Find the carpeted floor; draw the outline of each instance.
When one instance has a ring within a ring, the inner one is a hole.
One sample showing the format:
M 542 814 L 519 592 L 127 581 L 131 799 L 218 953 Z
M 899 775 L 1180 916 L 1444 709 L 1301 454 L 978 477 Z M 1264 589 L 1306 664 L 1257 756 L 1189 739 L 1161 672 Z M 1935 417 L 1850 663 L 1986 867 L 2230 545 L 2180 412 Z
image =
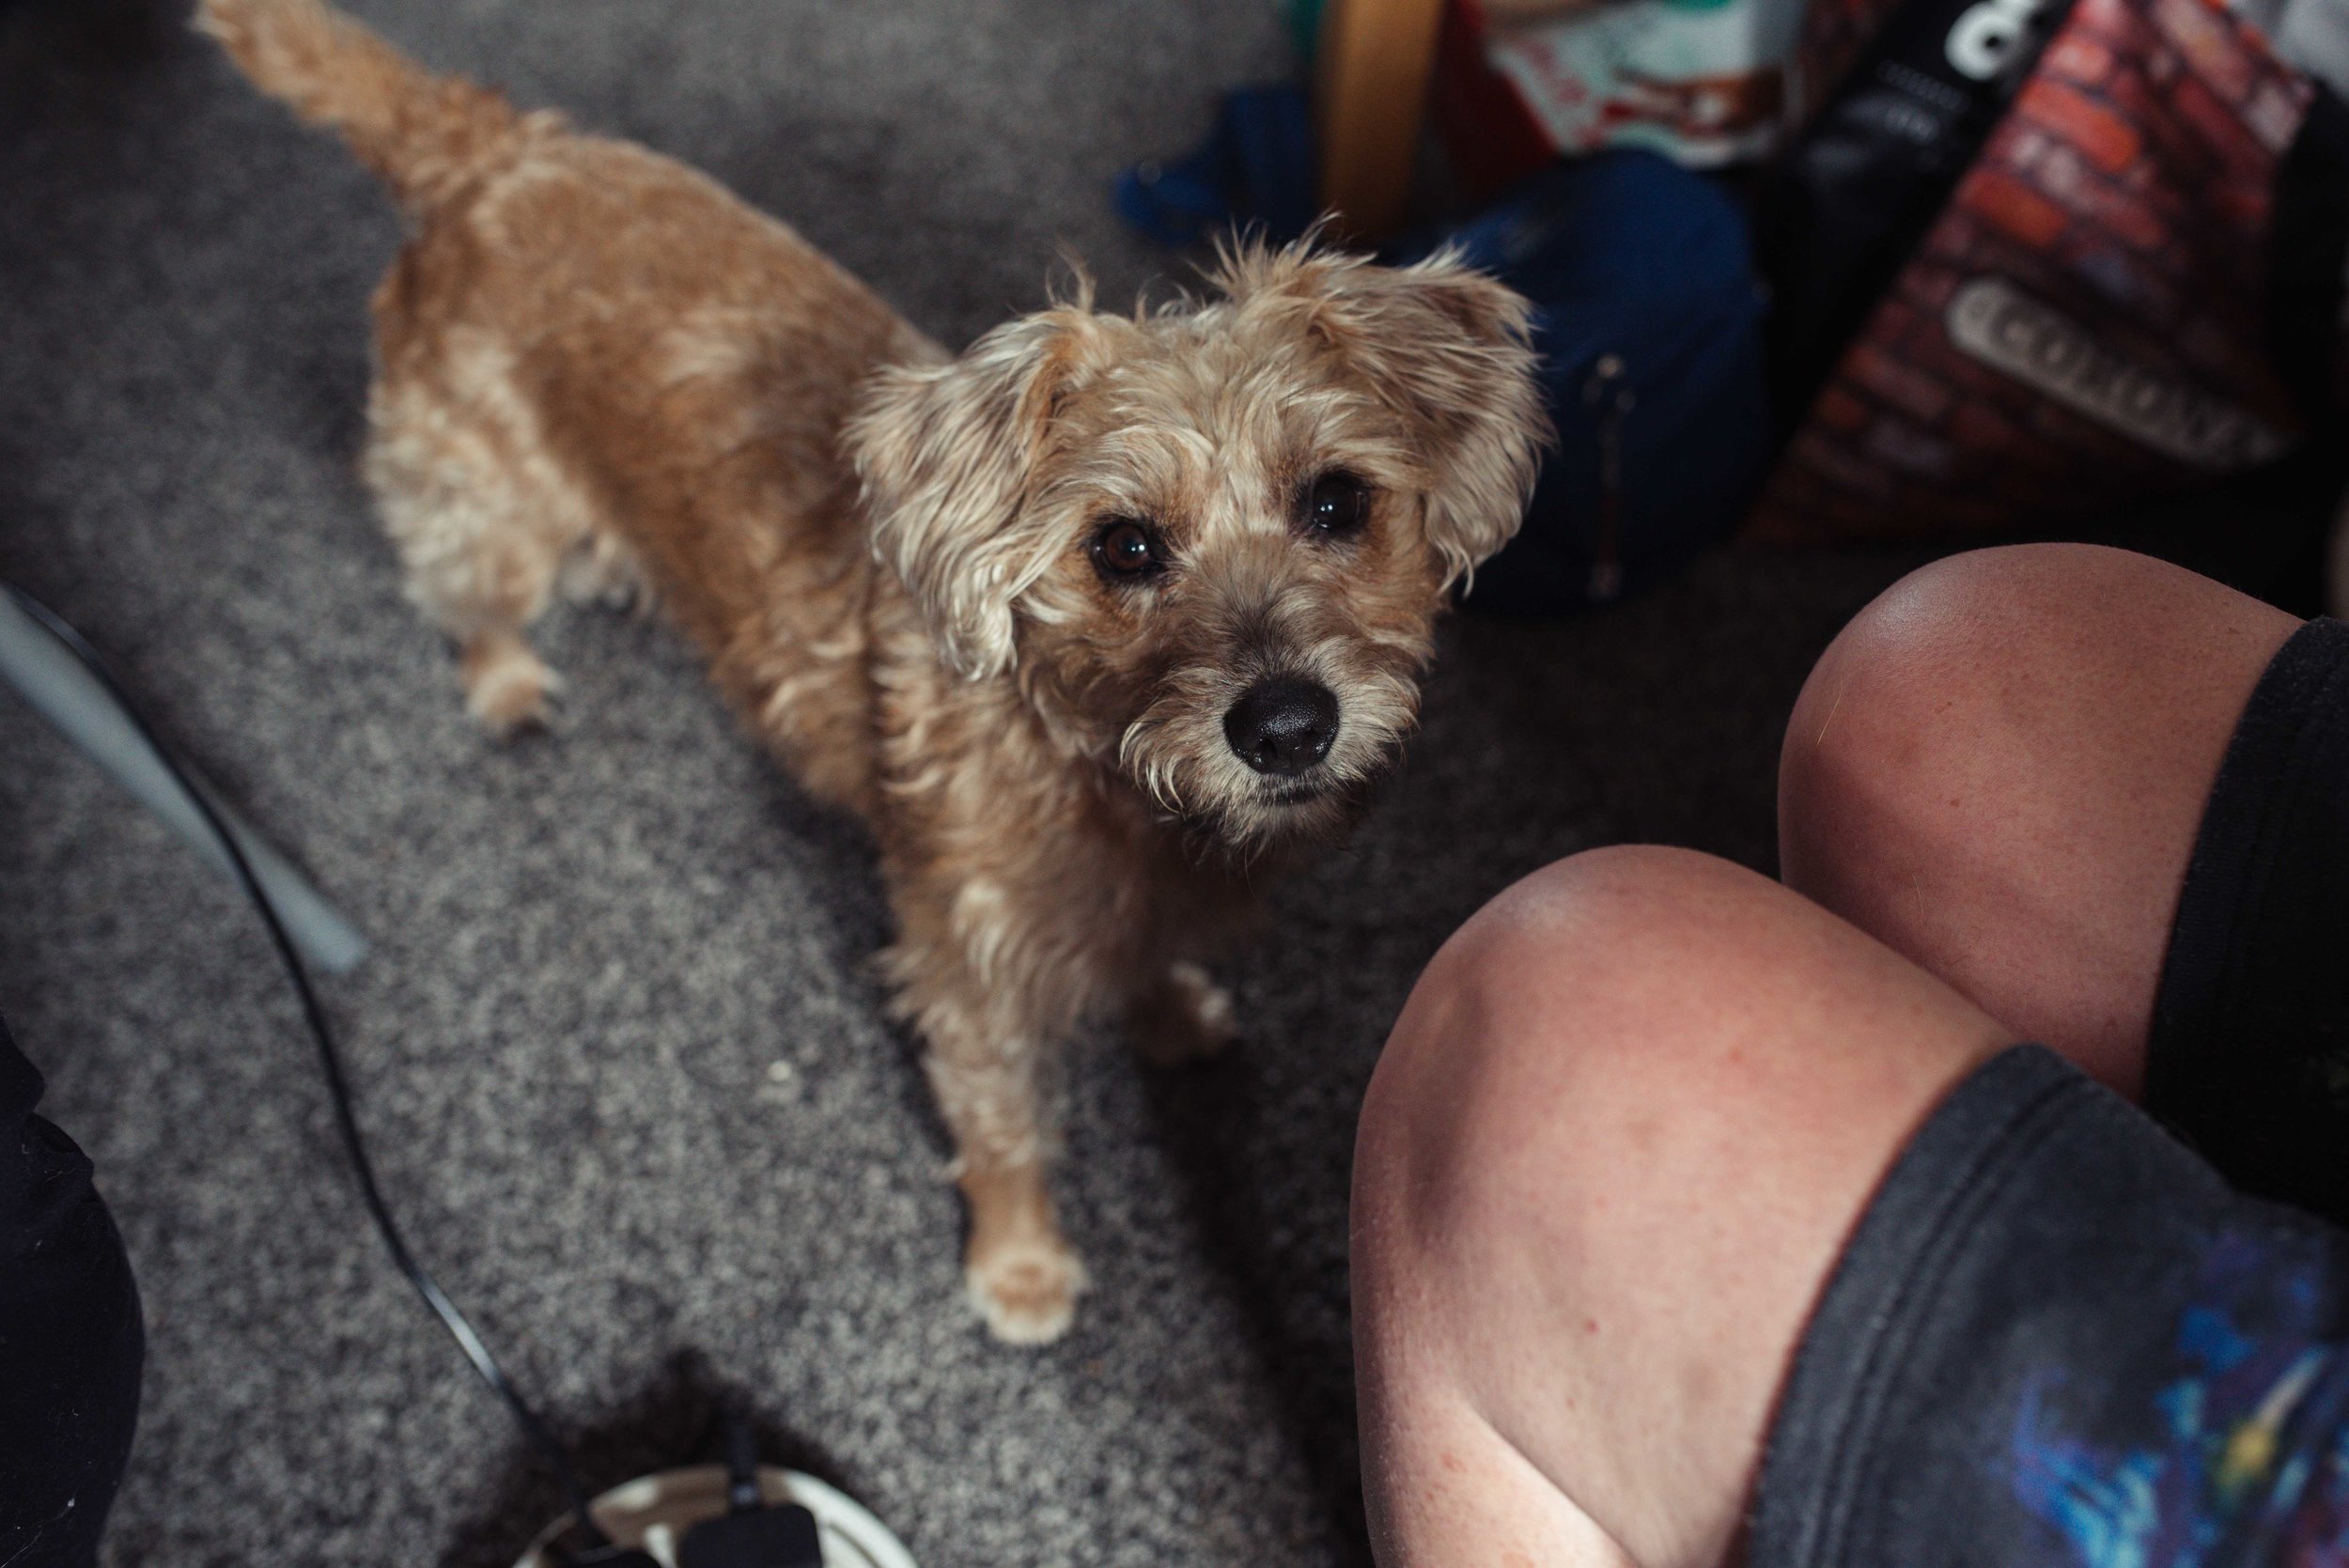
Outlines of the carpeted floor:
M 24 0 L 0 9 L 0 571 L 52 601 L 120 661 L 172 734 L 375 938 L 375 955 L 330 989 L 388 1188 L 423 1250 L 605 1484 L 692 1453 L 722 1390 L 754 1398 L 771 1451 L 849 1486 L 933 1565 L 1361 1563 L 1344 1280 L 1345 1195 L 1354 1105 L 1410 978 L 1451 926 L 1506 880 L 1556 855 L 1615 839 L 1670 839 L 1768 865 L 1777 733 L 1810 660 L 1844 618 L 1914 558 L 1721 554 L 1649 601 L 1562 626 L 1452 625 L 1410 763 L 1352 847 L 1279 891 L 1265 939 L 1231 965 L 1247 1040 L 1225 1063 L 1169 1079 L 1143 1075 L 1112 1037 L 1086 1042 L 1070 1073 L 1066 1219 L 1097 1281 L 1072 1337 L 1042 1354 L 990 1344 L 961 1303 L 942 1137 L 863 963 L 885 934 L 870 848 L 854 826 L 812 806 L 728 722 L 678 640 L 659 624 L 574 613 L 543 642 L 572 691 L 560 733 L 499 749 L 464 720 L 443 648 L 407 605 L 353 472 L 366 369 L 364 301 L 397 240 L 387 201 L 340 149 L 255 97 L 172 11 L 131 0 Z M 150 1331 L 145 1411 L 107 1559 L 117 1565 L 506 1563 L 558 1500 L 364 1228 L 288 994 L 236 897 L 10 698 L 0 697 L 0 1008 L 53 1082 L 49 1111 L 90 1149 L 137 1264 Z M 882 0 L 354 0 L 353 8 L 419 54 L 692 161 L 791 221 L 950 344 L 1035 303 L 1064 245 L 1092 262 L 1111 301 L 1181 265 L 1119 232 L 1103 196 L 1113 169 L 1191 140 L 1218 90 L 1286 69 L 1272 3 Z

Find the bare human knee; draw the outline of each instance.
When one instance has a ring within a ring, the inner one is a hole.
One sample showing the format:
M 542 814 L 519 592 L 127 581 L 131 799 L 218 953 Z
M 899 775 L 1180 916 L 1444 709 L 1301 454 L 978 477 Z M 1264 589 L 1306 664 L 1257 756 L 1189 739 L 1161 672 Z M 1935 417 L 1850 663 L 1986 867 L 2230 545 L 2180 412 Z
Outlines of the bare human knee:
M 1717 878 L 1746 875 L 1695 852 L 1657 846 L 1623 846 L 1588 851 L 1553 863 L 1521 879 L 1486 903 L 1436 953 L 1407 1002 L 1370 1093 L 1366 1120 L 1383 1114 L 1387 1081 L 1425 1072 L 1420 1059 L 1433 1050 L 1442 1053 L 1441 1077 L 1455 1080 L 1531 1070 L 1570 1043 L 1544 1026 L 1563 1009 L 1594 1000 L 1587 971 L 1628 983 L 1641 966 L 1657 962 L 1681 939 L 1682 895 L 1699 894 Z M 1583 1035 L 1571 1041 L 1576 1050 L 1604 1049 L 1604 1042 Z
M 1818 662 L 1794 711 L 1781 755 L 1779 824 L 1785 881 L 1944 978 L 2020 1034 L 2044 1040 L 2126 1093 L 2138 1088 L 2158 971 L 2202 803 L 2246 696 L 2294 619 L 2179 567 L 2121 551 L 2080 545 L 2030 545 L 1974 551 L 1912 572 L 1857 616 Z
M 1843 1234 L 1890 1152 L 1949 1082 L 2002 1041 L 1996 1027 L 1921 972 L 1760 876 L 1685 851 L 1623 847 L 1579 856 L 1525 879 L 1478 913 L 1431 964 L 1397 1026 L 1365 1104 L 1356 1164 L 1356 1312 L 1366 1451 L 1373 1460 L 1408 1450 L 1416 1391 L 1439 1385 L 1551 1481 L 1607 1537 L 1641 1563 L 1715 1561 L 1733 1534 L 1783 1364 Z M 1408 1533 L 1423 1501 L 1399 1471 L 1377 1496 L 1401 1499 L 1380 1528 Z

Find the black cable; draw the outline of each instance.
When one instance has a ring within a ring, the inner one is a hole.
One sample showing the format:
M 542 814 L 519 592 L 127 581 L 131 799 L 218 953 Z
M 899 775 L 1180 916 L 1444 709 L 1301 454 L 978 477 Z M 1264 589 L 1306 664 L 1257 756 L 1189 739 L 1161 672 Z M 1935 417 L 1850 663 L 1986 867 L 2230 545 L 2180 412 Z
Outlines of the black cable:
M 338 1048 L 301 958 L 236 840 L 213 806 L 136 706 L 106 661 L 68 622 L 15 584 L 0 581 L 0 589 L 99 680 L 197 812 L 231 863 L 238 881 L 262 919 L 298 994 L 326 1079 L 334 1115 L 365 1203 L 395 1264 L 437 1316 L 482 1379 L 506 1403 L 530 1442 L 539 1451 L 568 1498 L 575 1519 L 593 1548 L 612 1545 L 591 1517 L 587 1498 L 563 1449 L 505 1374 L 475 1329 L 411 1252 L 381 1193 L 357 1123 Z
M 729 1513 L 747 1514 L 762 1508 L 763 1498 L 758 1473 L 757 1434 L 748 1405 L 730 1404 L 725 1412 L 725 1463 L 727 1474 Z

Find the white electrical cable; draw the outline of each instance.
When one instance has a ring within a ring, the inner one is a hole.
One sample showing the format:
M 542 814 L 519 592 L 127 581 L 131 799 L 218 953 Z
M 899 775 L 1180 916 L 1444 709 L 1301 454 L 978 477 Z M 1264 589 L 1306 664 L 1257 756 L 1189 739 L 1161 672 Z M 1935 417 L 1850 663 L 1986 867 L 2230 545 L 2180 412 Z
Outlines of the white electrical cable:
M 232 864 L 198 809 L 99 680 L 8 594 L 0 592 L 0 672 L 39 712 L 224 875 L 233 875 Z M 366 955 L 367 940 L 206 784 L 194 781 L 239 847 L 304 959 L 329 974 L 348 973 Z

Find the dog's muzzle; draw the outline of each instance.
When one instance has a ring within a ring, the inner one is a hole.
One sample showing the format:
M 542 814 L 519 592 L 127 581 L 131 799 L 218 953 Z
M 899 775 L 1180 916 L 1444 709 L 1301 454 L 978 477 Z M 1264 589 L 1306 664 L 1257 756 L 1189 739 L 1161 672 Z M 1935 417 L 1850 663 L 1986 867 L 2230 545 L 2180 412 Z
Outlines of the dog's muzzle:
M 1225 714 L 1223 728 L 1232 750 L 1258 774 L 1294 778 L 1319 765 L 1327 755 L 1339 729 L 1339 706 L 1334 693 L 1318 682 L 1294 677 L 1277 677 L 1250 688 Z

